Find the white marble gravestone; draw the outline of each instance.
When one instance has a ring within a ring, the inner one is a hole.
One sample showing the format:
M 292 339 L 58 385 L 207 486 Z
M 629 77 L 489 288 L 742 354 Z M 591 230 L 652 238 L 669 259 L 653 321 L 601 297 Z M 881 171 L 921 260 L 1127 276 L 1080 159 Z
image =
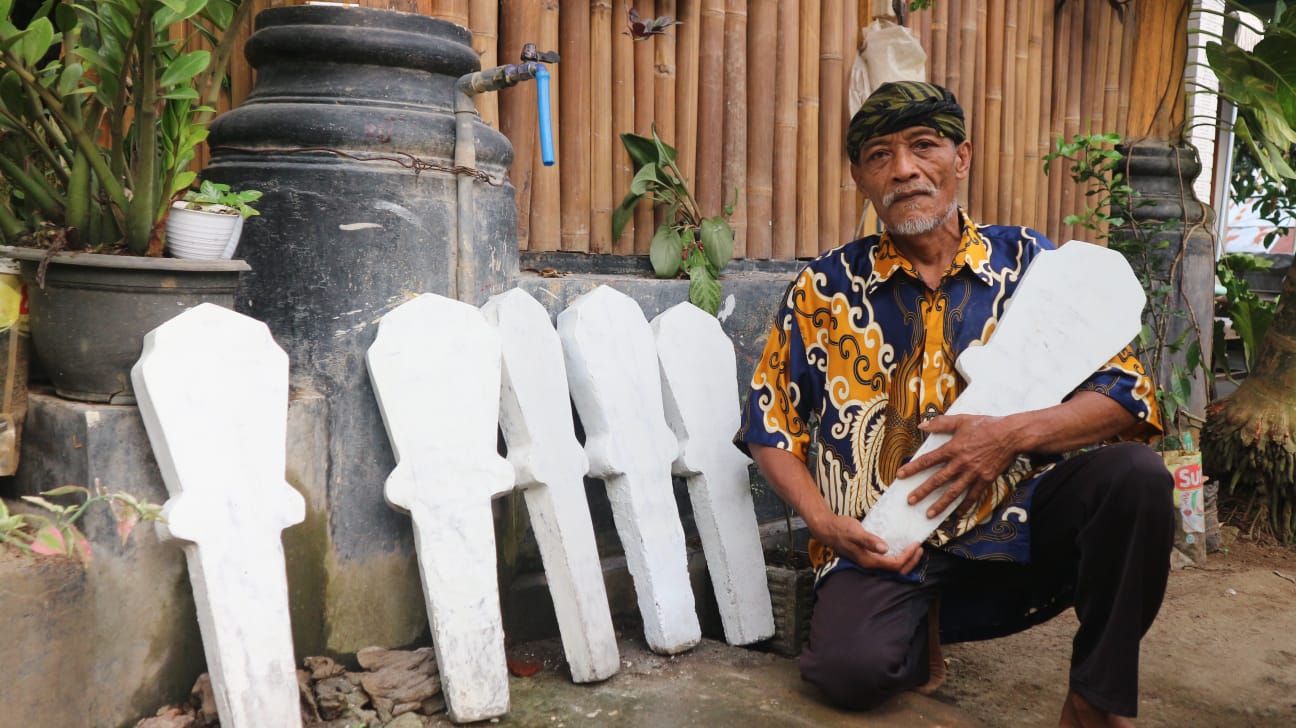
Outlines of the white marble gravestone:
M 607 679 L 619 669 L 619 654 L 583 481 L 589 463 L 575 434 L 561 344 L 545 308 L 527 293 L 517 288 L 491 298 L 481 310 L 499 331 L 502 357 L 502 380 L 499 419 L 518 487 L 523 488 L 530 520 L 538 544 L 572 678 L 578 683 Z
M 774 623 L 752 493 L 748 458 L 731 443 L 740 423 L 736 363 L 733 345 L 715 317 L 686 301 L 667 310 L 652 320 L 661 373 L 666 419 L 678 438 L 680 453 L 673 465 L 673 474 L 686 477 L 697 529 L 702 543 L 727 642 L 746 645 L 773 636 Z
M 1122 254 L 1093 244 L 1073 240 L 1057 250 L 1040 253 L 1027 270 L 987 344 L 966 349 L 955 363 L 968 385 L 946 413 L 1002 416 L 1054 406 L 1132 340 L 1140 330 L 1145 294 Z M 939 468 L 932 468 L 893 483 L 863 519 L 865 529 L 885 539 L 892 557 L 913 543 L 924 541 L 957 506 L 961 498 L 931 520 L 924 515 L 946 490 L 941 487 L 913 506 L 907 503 L 908 496 Z M 946 434 L 931 434 L 914 457 L 938 448 L 950 439 Z
M 222 726 L 229 728 L 283 728 L 301 726 L 281 530 L 304 519 L 304 499 L 284 481 L 289 358 L 274 342 L 265 324 L 212 304 L 202 304 L 168 321 L 145 336 L 142 356 L 131 372 L 139 408 L 170 498 L 164 506 L 160 536 L 183 541 L 204 648 Z
M 497 580 L 492 498 L 513 488 L 514 470 L 497 452 L 497 422 L 500 391 L 500 344 L 495 330 L 475 307 L 437 295 L 424 294 L 384 315 L 367 357 L 370 376 L 397 463 L 383 490 L 389 503 L 410 513 L 437 662 L 450 717 L 458 723 L 502 716 L 509 708 L 508 681 Z
M 558 327 L 572 396 L 586 433 L 586 452 L 591 465 L 589 474 L 606 482 L 614 519 L 633 581 L 649 647 L 658 653 L 671 654 L 689 649 L 701 639 L 689 577 L 683 530 L 673 492 L 670 469 L 678 453 L 678 442 L 664 420 L 660 378 L 652 332 L 636 301 L 604 285 L 579 297 L 558 316 Z

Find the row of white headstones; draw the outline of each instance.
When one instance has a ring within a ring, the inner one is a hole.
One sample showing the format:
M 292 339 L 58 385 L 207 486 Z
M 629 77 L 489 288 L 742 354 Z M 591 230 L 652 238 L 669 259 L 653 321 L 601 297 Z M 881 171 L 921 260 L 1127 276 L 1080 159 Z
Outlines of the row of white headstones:
M 774 626 L 746 459 L 731 443 L 739 418 L 734 347 L 715 318 L 685 302 L 648 321 L 634 300 L 604 285 L 582 296 L 559 315 L 556 331 L 545 308 L 520 288 L 495 296 L 482 309 L 427 293 L 384 315 L 366 361 L 397 463 L 384 488 L 388 503 L 410 514 L 436 656 L 450 716 L 459 723 L 498 717 L 510 709 L 490 500 L 515 488 L 524 490 L 573 681 L 595 682 L 614 675 L 620 661 L 583 481 L 586 475 L 604 480 L 650 648 L 666 655 L 688 650 L 701 639 L 688 571 L 684 533 L 674 497 L 672 474 L 685 478 L 727 642 L 746 645 L 773 636 Z M 284 479 L 289 360 L 263 323 L 206 303 L 189 310 L 150 333 L 132 377 L 146 428 L 169 493 L 160 534 L 181 541 L 187 557 L 204 646 L 222 725 L 232 728 L 300 726 L 281 530 L 304 519 L 304 500 Z M 575 403 L 586 437 L 583 449 L 575 433 L 570 404 Z M 496 452 L 499 430 L 507 443 L 507 461 Z

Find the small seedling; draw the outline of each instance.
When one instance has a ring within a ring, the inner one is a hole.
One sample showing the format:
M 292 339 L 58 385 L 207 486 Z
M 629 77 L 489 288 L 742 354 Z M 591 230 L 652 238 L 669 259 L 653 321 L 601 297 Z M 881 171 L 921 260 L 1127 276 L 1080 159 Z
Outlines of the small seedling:
M 208 180 L 203 180 L 198 190 L 187 190 L 182 198 L 186 209 L 201 210 L 213 212 L 225 212 L 224 210 L 212 209 L 212 206 L 223 206 L 240 215 L 244 218 L 260 214 L 249 203 L 259 200 L 263 193 L 256 190 L 246 190 L 238 192 L 232 192 L 229 185 Z

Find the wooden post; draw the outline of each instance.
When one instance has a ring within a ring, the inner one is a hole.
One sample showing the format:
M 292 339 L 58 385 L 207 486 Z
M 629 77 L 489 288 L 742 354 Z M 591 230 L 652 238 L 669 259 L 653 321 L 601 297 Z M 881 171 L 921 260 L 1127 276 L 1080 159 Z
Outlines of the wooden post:
M 500 91 L 500 130 L 510 141 L 515 151 L 510 177 L 515 189 L 518 223 L 518 241 L 520 250 L 529 250 L 530 228 L 530 215 L 534 175 L 534 153 L 537 135 L 536 87 L 534 83 L 524 83 Z M 529 0 L 504 0 L 501 44 L 507 61 L 512 62 L 519 59 L 523 44 L 535 41 L 539 38 L 539 4 Z
M 499 0 L 472 0 L 469 9 L 469 22 L 472 33 L 472 47 L 481 60 L 482 69 L 489 69 L 498 65 L 497 56 L 499 17 Z M 499 97 L 497 93 L 478 94 L 474 100 L 482 120 L 493 128 L 499 128 Z
M 559 250 L 561 242 L 561 187 L 559 170 L 554 166 L 546 167 L 541 163 L 539 144 L 534 146 L 532 205 L 531 210 L 530 250 L 541 251 Z M 538 49 L 545 50 L 558 48 L 559 20 L 559 0 L 543 0 L 540 5 Z M 561 109 L 561 79 L 564 72 L 562 63 L 550 65 L 551 81 L 551 103 L 553 112 Z M 562 134 L 554 139 L 556 157 L 562 160 Z
M 613 78 L 612 47 L 617 31 L 613 21 L 611 0 L 590 0 L 591 103 L 598 99 L 600 111 L 595 113 L 591 105 L 591 151 L 590 174 L 591 209 L 590 216 L 590 253 L 613 253 L 611 234 L 611 212 L 621 201 L 614 199 L 613 178 L 613 164 L 614 150 L 619 151 L 619 138 L 615 137 L 612 116 L 608 111 L 613 95 Z
M 698 106 L 702 0 L 679 0 L 677 7 L 681 24 L 674 27 L 676 35 L 676 64 L 675 131 L 677 139 L 677 164 L 691 190 L 696 195 L 696 178 L 698 143 Z
M 733 256 L 746 257 L 747 209 L 747 80 L 746 76 L 747 50 L 747 0 L 725 0 L 724 91 L 725 103 L 722 175 L 722 204 L 734 203 L 734 194 L 738 196 L 730 222 L 734 232 Z
M 819 182 L 819 77 L 820 4 L 818 0 L 798 0 L 800 21 L 799 30 L 799 50 L 798 150 L 805 150 L 797 158 L 799 190 L 797 201 L 797 234 L 796 249 L 797 257 L 808 258 L 816 256 L 819 251 L 818 210 Z
M 775 115 L 773 171 L 773 215 L 772 256 L 777 259 L 796 258 L 797 223 L 798 91 L 799 3 L 784 1 L 778 3 L 777 58 L 775 85 Z
M 695 195 L 703 216 L 713 216 L 719 213 L 722 205 L 722 173 L 723 131 L 725 102 L 724 81 L 725 50 L 724 41 L 725 9 L 724 0 L 703 0 L 701 9 L 698 102 L 697 180 Z
M 633 55 L 634 63 L 634 133 L 651 138 L 651 129 L 656 117 L 655 100 L 656 81 L 654 39 L 634 41 Z M 655 214 L 652 200 L 643 199 L 635 210 L 634 252 L 641 255 L 648 254 L 655 231 Z M 644 18 L 656 17 L 656 0 L 637 0 L 634 4 Z
M 746 252 L 748 258 L 768 259 L 772 252 L 773 192 L 773 172 L 775 144 L 775 108 L 776 96 L 773 82 L 777 74 L 778 16 L 778 0 L 750 0 L 749 9 L 747 68 L 747 86 L 750 91 L 747 135 L 748 179 L 748 230 Z
M 842 83 L 842 36 L 840 31 L 842 0 L 825 0 L 822 4 L 820 23 L 820 57 L 819 72 L 820 86 L 819 153 L 820 164 L 819 175 L 819 251 L 825 251 L 842 243 L 838 229 L 840 222 L 840 191 L 842 169 L 839 162 L 842 137 L 843 92 Z
M 562 191 L 561 200 L 561 249 L 567 251 L 588 252 L 590 245 L 590 221 L 591 217 L 590 172 L 591 118 L 590 7 L 589 0 L 560 0 L 559 35 L 563 65 L 559 131 L 562 141 L 559 168 Z
M 613 86 L 612 90 L 613 176 L 613 203 L 618 206 L 628 192 L 633 175 L 632 163 L 619 138 L 620 133 L 635 131 L 635 98 L 634 41 L 627 35 L 618 31 L 612 37 L 612 68 Z M 628 255 L 634 253 L 635 222 L 633 218 L 627 222 L 620 238 L 613 241 L 613 251 L 619 255 Z M 628 0 L 612 0 L 612 24 L 615 29 L 624 22 L 629 4 Z

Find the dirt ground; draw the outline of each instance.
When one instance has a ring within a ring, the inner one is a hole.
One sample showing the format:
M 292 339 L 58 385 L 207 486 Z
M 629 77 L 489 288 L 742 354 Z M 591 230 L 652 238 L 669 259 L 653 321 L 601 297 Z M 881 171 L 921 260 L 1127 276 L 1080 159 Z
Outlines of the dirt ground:
M 1237 540 L 1227 546 L 1227 552 L 1211 554 L 1203 568 L 1189 567 L 1171 573 L 1166 600 L 1142 647 L 1139 726 L 1147 728 L 1165 726 L 1235 727 L 1250 726 L 1296 726 L 1296 552 Z M 933 697 L 958 707 L 989 727 L 1055 726 L 1066 689 L 1071 639 L 1077 623 L 1070 611 L 1030 631 L 1004 639 L 945 647 L 950 670 L 949 680 Z

